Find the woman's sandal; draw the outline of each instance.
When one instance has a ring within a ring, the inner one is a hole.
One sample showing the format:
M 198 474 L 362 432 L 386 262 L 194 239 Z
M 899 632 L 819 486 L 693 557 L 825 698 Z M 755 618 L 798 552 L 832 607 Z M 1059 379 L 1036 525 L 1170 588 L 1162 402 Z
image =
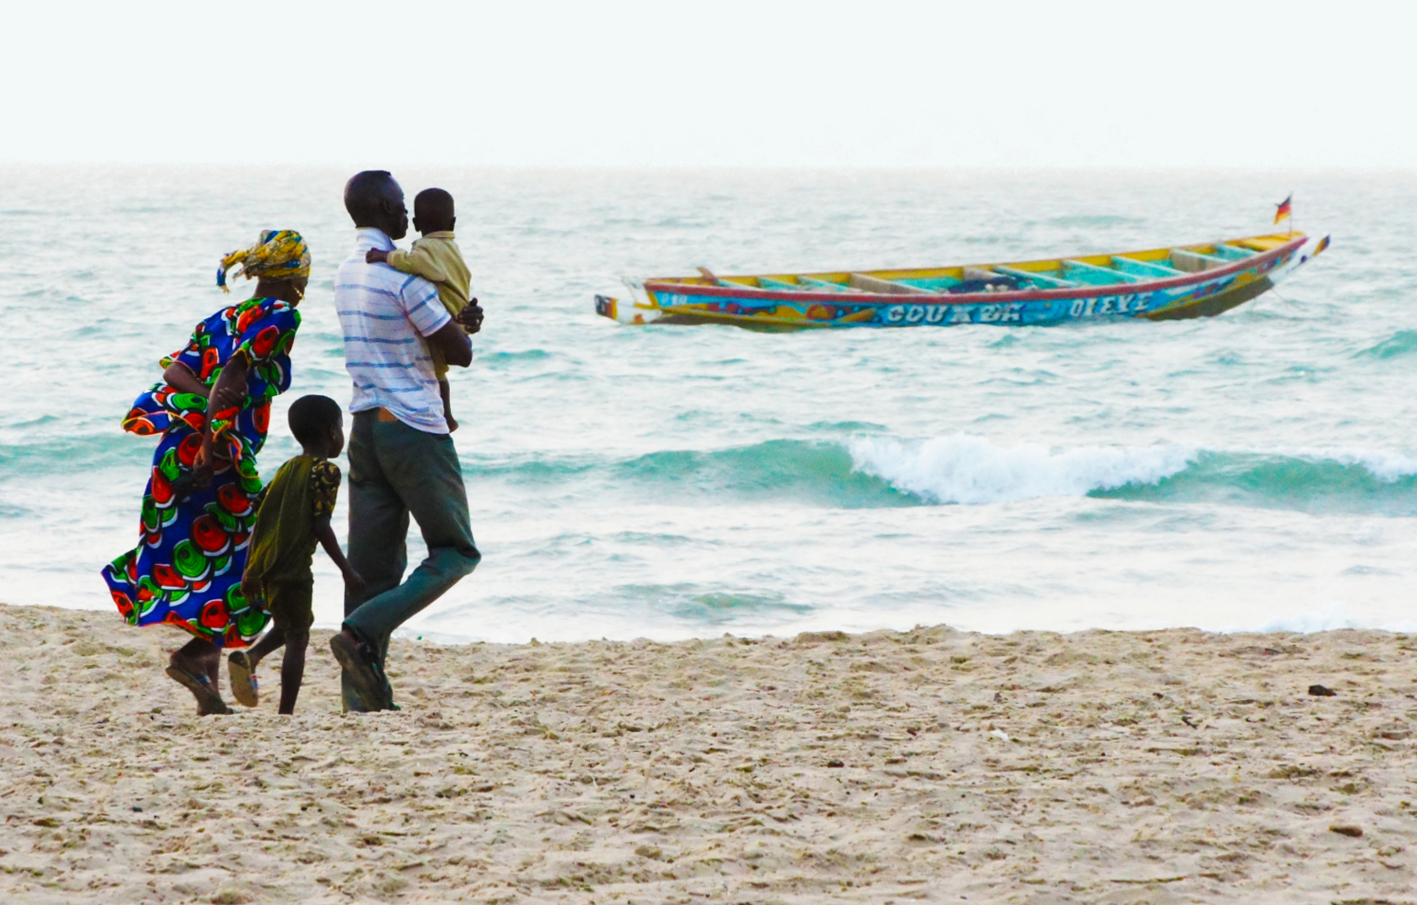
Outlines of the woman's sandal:
M 197 699 L 198 707 L 198 715 L 223 715 L 232 713 L 231 709 L 227 706 L 211 683 L 207 676 L 193 673 L 184 668 L 174 664 L 166 669 L 167 675 L 191 691 Z
M 231 691 L 235 699 L 241 704 L 247 707 L 256 707 L 259 702 L 259 692 L 258 681 L 245 651 L 234 651 L 228 657 L 227 662 Z

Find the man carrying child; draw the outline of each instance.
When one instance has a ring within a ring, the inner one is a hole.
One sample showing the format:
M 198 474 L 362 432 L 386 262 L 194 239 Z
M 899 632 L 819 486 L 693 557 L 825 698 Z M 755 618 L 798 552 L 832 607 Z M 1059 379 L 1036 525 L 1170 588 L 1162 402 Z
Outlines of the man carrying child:
M 345 205 L 358 230 L 355 250 L 340 266 L 333 292 L 345 342 L 346 366 L 355 385 L 351 404 L 349 561 L 367 585 L 363 593 L 347 588 L 343 629 L 331 639 L 331 649 L 343 667 L 342 688 L 346 708 L 355 711 L 391 710 L 395 704 L 383 669 L 391 633 L 474 569 L 481 558 L 472 536 L 465 488 L 429 349 L 440 351 L 447 364 L 467 368 L 473 357 L 467 332 L 477 332 L 481 311 L 473 304 L 455 320 L 439 301 L 438 290 L 428 281 L 367 260 L 369 250 L 394 251 L 393 241 L 407 234 L 408 219 L 401 187 L 386 171 L 364 171 L 351 178 L 345 188 Z M 428 550 L 428 557 L 403 581 L 407 562 L 406 541 L 410 515 L 418 523 Z
M 366 254 L 366 263 L 385 263 L 401 272 L 422 277 L 435 285 L 444 308 L 455 318 L 474 301 L 470 297 L 470 274 L 455 240 L 453 229 L 455 224 L 454 201 L 450 193 L 437 187 L 421 191 L 415 198 L 413 225 L 423 236 L 414 242 L 410 251 L 386 251 L 380 248 L 371 248 Z M 451 413 L 450 388 L 447 378 L 448 368 L 446 360 L 440 349 L 430 345 L 428 349 L 443 402 L 444 414 L 450 433 L 459 426 Z

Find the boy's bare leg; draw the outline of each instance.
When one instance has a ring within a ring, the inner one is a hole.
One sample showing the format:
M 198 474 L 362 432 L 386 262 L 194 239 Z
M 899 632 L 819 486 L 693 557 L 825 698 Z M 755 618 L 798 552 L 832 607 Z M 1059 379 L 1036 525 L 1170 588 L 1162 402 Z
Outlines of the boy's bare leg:
M 289 715 L 293 714 L 302 681 L 309 638 L 308 630 L 291 630 L 286 637 L 286 648 L 282 663 L 281 686 L 281 694 L 279 713 Z
M 438 381 L 441 400 L 442 400 L 444 413 L 450 432 L 455 431 L 458 427 L 458 423 L 453 417 L 451 412 L 450 383 L 446 380 Z
M 261 660 L 266 656 L 287 643 L 287 635 L 279 628 L 273 626 L 270 631 L 246 652 L 246 658 L 250 665 L 250 669 L 254 670 Z

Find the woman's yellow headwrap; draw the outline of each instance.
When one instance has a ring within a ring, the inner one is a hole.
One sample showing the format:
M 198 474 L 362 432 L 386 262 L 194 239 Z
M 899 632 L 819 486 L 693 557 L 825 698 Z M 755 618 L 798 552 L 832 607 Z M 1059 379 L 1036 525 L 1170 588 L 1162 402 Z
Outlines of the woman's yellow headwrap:
M 288 279 L 294 277 L 309 277 L 311 260 L 307 246 L 300 234 L 292 230 L 266 230 L 261 232 L 258 243 L 249 248 L 230 253 L 222 259 L 217 275 L 217 284 L 226 292 L 230 291 L 226 284 L 227 277 L 233 273 L 233 268 L 239 268 L 246 278 Z

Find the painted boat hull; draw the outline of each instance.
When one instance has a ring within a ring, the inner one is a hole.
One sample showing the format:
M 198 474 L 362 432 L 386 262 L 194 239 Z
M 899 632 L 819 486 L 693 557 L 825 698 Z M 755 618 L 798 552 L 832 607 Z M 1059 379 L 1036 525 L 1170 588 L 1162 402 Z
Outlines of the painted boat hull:
M 856 327 L 880 328 L 980 324 L 1004 326 L 1043 326 L 1128 318 L 1166 320 L 1214 316 L 1260 296 L 1327 247 L 1328 241 L 1297 234 L 1278 238 L 1273 249 L 1202 271 L 1135 282 L 1053 289 L 1015 289 L 957 294 L 935 293 L 784 291 L 758 289 L 731 282 L 750 278 L 647 280 L 642 283 L 626 282 L 633 295 L 628 304 L 617 298 L 596 296 L 597 313 L 624 323 L 693 324 L 731 324 L 752 329 L 775 330 Z M 1019 267 L 1048 262 L 1026 262 Z

